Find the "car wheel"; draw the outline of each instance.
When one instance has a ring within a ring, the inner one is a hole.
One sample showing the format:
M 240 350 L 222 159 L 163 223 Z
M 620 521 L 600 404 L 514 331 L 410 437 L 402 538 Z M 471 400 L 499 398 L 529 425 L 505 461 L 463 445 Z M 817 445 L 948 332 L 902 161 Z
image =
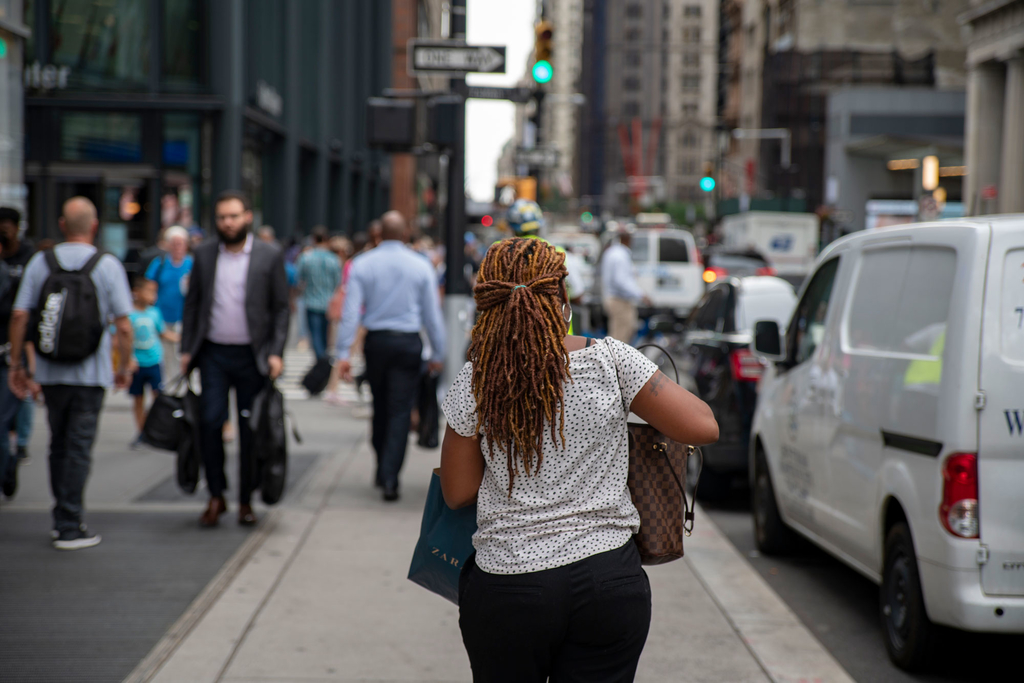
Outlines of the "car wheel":
M 915 552 L 909 528 L 905 522 L 899 522 L 889 532 L 886 539 L 884 568 L 880 593 L 880 613 L 889 657 L 899 667 L 908 671 L 920 670 L 932 653 L 936 635 L 936 628 L 927 616 L 924 604 Z
M 779 555 L 791 552 L 796 544 L 796 533 L 784 523 L 779 512 L 773 485 L 764 455 L 759 452 L 756 457 L 754 485 L 751 493 L 754 524 L 755 540 L 758 550 L 769 555 Z

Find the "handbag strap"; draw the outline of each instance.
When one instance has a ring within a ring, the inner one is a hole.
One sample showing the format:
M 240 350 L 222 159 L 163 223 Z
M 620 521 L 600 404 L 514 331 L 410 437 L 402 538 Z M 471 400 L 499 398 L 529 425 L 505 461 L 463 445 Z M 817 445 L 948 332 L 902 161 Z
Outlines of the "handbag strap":
M 673 369 L 675 376 L 675 380 L 678 385 L 679 381 L 679 372 L 672 356 L 661 346 L 653 343 L 647 343 L 636 348 L 640 351 L 646 348 L 654 348 L 660 351 L 667 358 Z

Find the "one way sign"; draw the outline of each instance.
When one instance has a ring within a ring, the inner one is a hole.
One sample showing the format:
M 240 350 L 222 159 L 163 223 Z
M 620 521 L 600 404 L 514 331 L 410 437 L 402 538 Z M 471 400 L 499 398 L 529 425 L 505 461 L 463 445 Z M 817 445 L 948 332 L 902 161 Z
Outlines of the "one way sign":
M 471 72 L 486 73 L 505 73 L 506 48 L 502 46 L 490 46 L 468 45 L 458 41 L 437 41 L 413 39 L 408 42 L 409 70 L 410 75 L 448 75 L 461 76 Z

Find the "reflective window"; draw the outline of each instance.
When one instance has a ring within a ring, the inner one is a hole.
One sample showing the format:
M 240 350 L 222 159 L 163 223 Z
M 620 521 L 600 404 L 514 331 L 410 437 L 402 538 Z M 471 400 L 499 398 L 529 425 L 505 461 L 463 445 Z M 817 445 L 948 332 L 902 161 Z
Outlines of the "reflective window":
M 70 161 L 131 162 L 142 162 L 142 121 L 140 115 L 114 112 L 64 112 L 61 118 L 60 135 L 60 159 Z
M 284 8 L 281 0 L 250 0 L 244 4 L 247 12 L 248 30 L 247 40 L 250 70 L 249 77 L 251 92 L 256 93 L 261 81 L 279 93 L 284 92 Z
M 866 251 L 862 256 L 845 332 L 847 344 L 853 349 L 933 355 L 931 351 L 937 339 L 945 329 L 956 270 L 956 253 L 948 248 L 906 246 Z
M 200 221 L 198 208 L 201 180 L 200 152 L 201 148 L 201 116 L 182 112 L 163 115 L 163 194 L 161 198 L 161 227 L 178 224 L 190 229 Z
M 727 289 L 722 286 L 709 292 L 694 319 L 694 327 L 699 330 L 717 332 L 723 331 L 724 319 L 727 312 Z
M 650 260 L 650 245 L 649 238 L 645 236 L 635 236 L 632 241 L 631 248 L 633 262 L 646 262 Z
M 205 4 L 204 0 L 163 0 L 163 15 L 162 78 L 165 85 L 175 89 L 194 89 L 204 84 L 203 68 L 204 58 L 204 32 Z
M 824 336 L 828 307 L 838 265 L 840 259 L 834 258 L 821 266 L 815 274 L 798 305 L 791 321 L 786 340 L 789 348 L 789 356 L 795 364 L 800 364 L 811 357 Z
M 689 249 L 686 240 L 662 236 L 660 239 L 659 246 L 659 262 L 684 263 L 689 262 Z
M 62 0 L 52 2 L 50 6 L 52 64 L 61 67 L 68 67 L 68 88 L 102 88 L 141 89 L 146 87 L 150 73 L 149 46 L 150 41 L 148 16 L 149 0 Z

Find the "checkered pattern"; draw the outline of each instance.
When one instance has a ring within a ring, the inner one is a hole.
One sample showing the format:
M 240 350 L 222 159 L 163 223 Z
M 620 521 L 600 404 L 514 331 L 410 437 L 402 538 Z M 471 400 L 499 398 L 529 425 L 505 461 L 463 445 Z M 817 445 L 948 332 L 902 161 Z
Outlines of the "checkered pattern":
M 672 561 L 683 557 L 683 542 L 685 499 L 680 484 L 685 488 L 687 446 L 669 439 L 649 425 L 629 424 L 628 428 L 630 439 L 630 457 L 627 483 L 635 506 L 638 510 L 641 522 L 639 533 L 635 537 L 643 565 L 654 565 Z

